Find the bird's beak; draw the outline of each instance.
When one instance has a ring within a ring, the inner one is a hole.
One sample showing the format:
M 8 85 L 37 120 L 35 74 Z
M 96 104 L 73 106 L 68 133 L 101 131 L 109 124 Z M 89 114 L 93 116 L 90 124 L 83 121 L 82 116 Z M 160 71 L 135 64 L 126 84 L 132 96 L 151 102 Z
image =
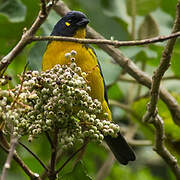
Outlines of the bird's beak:
M 83 18 L 78 22 L 75 24 L 80 27 L 85 27 L 89 22 L 90 21 L 86 18 Z

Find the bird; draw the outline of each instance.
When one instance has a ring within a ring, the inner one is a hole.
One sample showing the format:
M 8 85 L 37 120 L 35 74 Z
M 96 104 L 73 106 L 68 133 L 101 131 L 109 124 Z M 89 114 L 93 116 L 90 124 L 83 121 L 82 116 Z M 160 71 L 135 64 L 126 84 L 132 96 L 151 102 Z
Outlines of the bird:
M 63 41 L 50 40 L 48 43 L 42 59 L 42 70 L 44 71 L 48 70 L 52 68 L 57 64 L 64 65 L 62 64 L 67 64 L 67 59 L 64 54 L 73 50 L 77 52 L 75 60 L 76 64 L 81 68 L 83 72 L 87 72 L 87 77 L 86 77 L 88 84 L 91 88 L 90 96 L 94 99 L 98 99 L 101 102 L 103 111 L 108 114 L 108 120 L 112 122 L 112 117 L 108 102 L 107 91 L 103 75 L 100 64 L 95 53 L 94 49 L 89 45 L 75 42 Z M 68 37 L 81 38 L 86 39 L 86 28 L 89 20 L 85 14 L 79 11 L 70 11 L 63 17 L 57 22 L 52 31 L 51 36 L 64 36 Z M 128 144 L 123 136 L 119 133 L 117 137 L 112 137 L 109 135 L 105 136 L 104 139 L 106 143 L 109 147 L 120 164 L 126 165 L 130 161 L 134 161 L 136 158 L 135 154 L 132 148 Z

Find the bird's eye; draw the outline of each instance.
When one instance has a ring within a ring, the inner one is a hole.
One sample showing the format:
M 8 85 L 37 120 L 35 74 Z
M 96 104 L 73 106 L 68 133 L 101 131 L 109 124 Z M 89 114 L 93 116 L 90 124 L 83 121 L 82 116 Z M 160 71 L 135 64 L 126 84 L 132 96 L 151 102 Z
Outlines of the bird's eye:
M 67 26 L 68 26 L 72 25 L 68 22 L 65 22 L 66 27 Z

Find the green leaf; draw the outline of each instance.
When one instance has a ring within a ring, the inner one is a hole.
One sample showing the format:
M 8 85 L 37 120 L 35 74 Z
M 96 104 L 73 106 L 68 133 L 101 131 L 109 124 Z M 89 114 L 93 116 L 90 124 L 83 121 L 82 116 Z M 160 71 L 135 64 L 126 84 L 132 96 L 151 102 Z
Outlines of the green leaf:
M 180 89 L 178 85 L 176 84 L 179 84 L 179 80 L 178 79 L 176 80 L 177 79 L 174 79 L 170 80 L 164 81 L 163 85 L 167 90 L 171 92 L 180 94 Z M 173 73 L 170 72 L 170 73 L 168 73 L 170 70 L 166 73 L 167 75 L 167 73 L 170 74 L 166 76 L 173 76 Z
M 150 169 L 145 168 L 143 169 L 137 174 L 136 179 L 138 180 L 142 180 L 146 179 L 147 180 L 160 180 L 162 179 L 157 176 L 153 175 L 152 174 L 150 170 Z
M 109 99 L 120 100 L 123 96 L 123 94 L 121 90 L 117 84 L 117 83 L 113 85 L 109 88 L 108 89 L 108 97 Z
M 60 17 L 55 11 L 50 11 L 50 12 L 47 19 L 46 19 L 45 23 L 43 23 L 41 27 L 42 27 L 43 33 L 43 35 L 48 35 L 46 36 L 50 35 L 50 34 L 52 31 L 55 24 L 59 21 Z
M 95 49 L 95 50 L 97 54 L 97 56 L 101 66 L 102 72 L 104 76 L 105 82 L 107 86 L 114 83 L 118 78 L 120 74 L 121 70 L 121 67 L 118 65 L 112 62 L 111 58 L 103 51 L 98 49 Z
M 5 56 L 17 43 L 20 39 L 22 35 L 23 31 L 24 26 L 25 27 L 29 28 L 34 20 L 38 13 L 39 8 L 39 4 L 37 0 L 33 0 L 29 1 L 25 0 L 22 0 L 23 4 L 25 5 L 27 10 L 26 17 L 25 21 L 17 22 L 10 22 L 7 17 L 3 15 L 0 12 L 0 27 L 3 27 L 1 28 L 0 29 L 0 42 L 1 40 L 0 47 L 0 56 Z M 24 53 L 25 51 L 27 53 L 30 46 L 26 46 Z M 5 0 L 1 2 L 11 2 L 10 0 L 6 1 Z M 16 57 L 17 61 L 18 62 L 19 62 L 18 57 L 20 56 Z M 24 56 L 24 60 L 26 58 L 25 54 Z M 0 6 L 1 8 L 2 3 L 0 3 L 1 4 Z M 14 71 L 17 69 L 15 67 Z M 18 66 L 14 66 L 16 67 Z
M 167 1 L 162 0 L 161 2 L 161 6 L 162 10 L 169 14 L 174 18 L 175 18 L 176 14 L 176 5 L 178 1 L 179 0 L 165 0 Z
M 159 35 L 159 29 L 157 24 L 155 20 L 151 15 L 147 15 L 144 19 L 144 20 L 141 24 L 138 31 L 138 38 L 141 39 L 145 39 L 154 37 Z
M 156 58 L 157 58 L 157 53 L 156 52 L 149 49 L 145 47 L 136 55 L 135 59 L 138 61 L 147 61 L 148 63 L 149 59 L 151 62 L 151 59 Z
M 11 23 L 12 22 L 20 22 L 24 21 L 26 14 L 26 6 L 22 4 L 23 3 L 19 0 L 6 0 L 0 7 L 0 14 L 5 15 Z
M 154 51 L 150 49 L 147 47 L 143 47 L 143 48 L 140 52 L 136 54 L 135 59 L 138 62 L 145 62 L 146 65 L 145 66 L 146 66 L 145 70 L 146 68 L 146 72 L 149 72 L 147 73 L 152 74 L 153 68 L 152 70 L 152 66 L 151 68 L 152 65 L 154 66 L 154 64 L 158 64 L 158 62 L 159 62 L 157 58 L 158 56 L 158 54 Z M 148 66 L 147 65 L 151 65 L 151 66 Z
M 101 0 L 102 8 L 103 6 L 104 10 L 105 14 L 106 14 L 111 17 L 114 17 L 119 18 L 123 21 L 127 23 L 130 23 L 131 21 L 131 20 L 126 11 L 126 7 L 125 9 L 126 4 L 125 0 L 120 0 L 122 1 L 116 0 L 110 0 L 112 1 L 106 0 Z
M 159 100 L 158 103 L 157 108 L 158 106 L 158 111 L 164 122 L 166 135 L 170 137 L 174 140 L 179 140 L 180 138 L 180 127 L 175 124 L 174 123 L 172 119 L 171 115 L 167 107 L 162 100 Z M 142 118 L 146 111 L 146 105 L 149 101 L 149 98 L 144 98 L 139 100 L 135 102 L 134 102 L 132 107 L 135 112 Z M 176 99 L 179 99 L 180 101 L 180 95 L 176 95 Z
M 118 11 L 117 5 L 116 5 L 112 7 L 116 7 L 116 11 L 115 9 L 111 10 L 105 8 L 102 3 L 104 1 L 98 0 L 89 1 L 81 0 L 76 0 L 77 3 L 81 4 L 81 9 L 79 10 L 83 10 L 90 20 L 90 25 L 94 28 L 104 36 L 109 39 L 111 36 L 117 39 L 122 38 L 120 39 L 125 40 L 130 39 L 130 37 L 127 28 L 127 18 L 126 20 L 124 19 L 125 17 L 127 14 L 125 10 L 125 8 L 120 11 Z M 119 3 L 119 0 L 115 0 L 113 1 L 109 1 L 112 2 L 113 5 L 115 1 L 119 4 L 118 7 L 124 7 L 124 4 L 125 0 L 121 0 Z M 120 18 L 123 16 L 124 18 Z M 129 20 L 130 22 L 130 17 Z
M 159 30 L 159 34 L 164 35 L 170 34 L 171 33 L 172 25 L 173 27 L 174 20 L 170 15 L 164 12 L 159 8 L 157 10 L 151 13 L 152 17 L 156 20 L 156 22 L 158 25 Z
M 156 66 L 158 66 L 159 65 L 162 54 L 162 52 L 164 48 L 163 46 L 158 46 L 160 45 L 151 44 L 153 45 L 149 45 L 149 50 L 151 50 L 155 52 L 156 52 L 156 57 L 154 58 L 152 58 L 147 61 L 149 65 Z
M 37 42 L 31 49 L 27 58 L 28 65 L 29 69 L 34 70 L 36 70 L 41 71 L 41 67 L 42 61 L 43 52 L 44 52 L 46 47 L 46 43 L 44 42 Z
M 138 164 L 135 165 L 135 167 L 139 170 L 135 171 L 133 170 L 135 169 L 128 167 L 130 166 L 123 166 L 115 165 L 113 166 L 111 171 L 110 176 L 107 177 L 106 180 L 141 180 L 163 180 L 163 179 L 159 177 L 159 175 L 155 173 L 145 166 L 142 167 L 143 162 L 142 164 L 141 157 L 139 156 L 146 155 L 149 157 L 147 161 L 145 160 L 147 164 L 153 164 L 150 161 L 155 157 L 151 155 L 153 155 L 156 153 L 152 154 L 150 149 L 148 149 L 148 152 L 150 153 L 146 153 L 147 150 L 146 149 L 142 149 L 142 146 L 141 148 L 143 153 L 139 152 L 137 155 L 138 157 L 138 161 L 135 162 L 140 162 L 141 166 L 141 168 L 138 167 Z M 158 162 L 154 162 L 153 163 L 157 165 L 155 166 L 156 168 L 159 167 L 158 164 Z
M 120 49 L 123 53 L 124 55 L 128 57 L 133 59 L 136 55 L 137 54 L 142 50 L 142 47 L 138 46 L 133 46 L 129 47 L 121 47 Z
M 41 41 L 43 42 L 38 42 L 31 48 L 29 53 L 28 56 L 27 61 L 31 70 L 36 70 L 41 71 L 42 57 L 46 48 L 46 46 L 47 42 L 45 42 Z M 41 34 L 45 35 L 49 35 L 51 32 L 53 28 L 56 23 L 60 18 L 55 11 L 51 11 L 49 15 L 47 20 L 46 21 L 42 26 L 43 33 Z
M 115 39 L 119 38 L 119 37 L 123 40 L 131 39 L 130 38 L 129 33 L 127 37 L 126 33 L 128 32 L 128 25 L 132 24 L 131 23 L 131 20 L 129 16 L 126 11 L 126 4 L 125 0 L 120 0 L 122 1 L 116 0 L 110 0 L 112 1 L 106 0 L 101 0 L 101 4 L 103 8 L 103 12 L 106 16 L 111 18 L 112 21 L 110 26 L 111 28 L 111 32 L 115 31 L 119 33 L 119 35 L 117 36 L 115 36 L 112 34 Z M 114 21 L 116 22 L 116 24 L 113 22 Z M 118 26 L 116 25 L 117 23 L 118 25 Z M 125 33 L 124 31 L 125 29 Z
M 142 16 L 144 16 L 148 14 L 158 8 L 161 1 L 162 0 L 153 0 L 155 1 L 149 0 L 136 0 L 136 14 Z M 127 0 L 126 2 L 127 10 L 128 14 L 132 16 L 132 4 L 134 0 Z
M 25 57 L 26 54 L 24 53 L 20 54 L 22 55 L 17 56 L 14 60 L 8 67 L 7 71 L 6 71 L 8 75 L 12 77 L 11 85 L 13 85 L 13 86 L 17 84 L 18 82 L 19 84 L 19 76 L 18 78 L 17 74 L 21 74 L 24 70 L 25 64 L 26 66 L 26 61 L 24 57 Z
M 85 167 L 82 162 L 79 161 L 75 166 L 73 169 L 73 171 L 64 175 L 60 178 L 58 179 L 67 180 L 76 180 L 80 179 L 85 180 L 92 180 L 92 178 L 88 176 L 86 171 Z
M 132 47 L 125 47 L 121 48 L 121 50 L 125 56 L 130 57 L 128 58 L 134 59 L 138 61 L 146 60 L 150 59 L 157 58 L 157 52 L 152 49 L 152 50 L 146 47 L 134 46 Z

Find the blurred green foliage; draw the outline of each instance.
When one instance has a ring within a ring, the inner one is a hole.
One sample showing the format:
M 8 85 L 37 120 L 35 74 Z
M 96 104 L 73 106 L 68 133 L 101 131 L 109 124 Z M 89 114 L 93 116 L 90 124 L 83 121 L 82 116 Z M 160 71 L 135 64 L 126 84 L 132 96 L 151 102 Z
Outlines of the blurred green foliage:
M 83 180 L 91 180 L 93 179 L 89 177 L 86 172 L 85 167 L 84 167 L 82 162 L 78 162 L 73 169 L 72 172 L 66 174 L 59 178 L 59 179 L 68 180 L 74 180 L 79 179 L 80 176 Z
M 97 31 L 109 39 L 112 37 L 116 40 L 132 40 L 132 12 L 133 6 L 136 6 L 136 24 L 135 22 L 136 37 L 141 39 L 151 37 L 158 35 L 166 35 L 170 33 L 174 20 L 177 0 L 135 0 L 68 0 L 64 0 L 72 10 L 79 10 L 85 13 L 90 20 L 90 25 Z M 138 83 L 131 83 L 127 81 L 118 81 L 119 77 L 133 80 L 130 76 L 124 72 L 122 68 L 115 64 L 111 57 L 101 50 L 96 46 L 94 46 L 96 52 L 99 59 L 108 89 L 108 94 L 109 98 L 116 100 L 127 105 L 137 114 L 139 118 L 132 117 L 129 113 L 117 107 L 111 107 L 114 120 L 126 127 L 129 123 L 135 124 L 137 128 L 136 139 L 148 139 L 153 141 L 154 137 L 154 130 L 152 126 L 142 123 L 141 119 L 146 109 L 146 105 L 148 101 L 148 89 L 144 87 L 139 88 Z M 40 1 L 34 0 L 0 0 L 0 57 L 5 56 L 16 44 L 20 39 L 24 28 L 29 28 L 38 14 Z M 134 180 L 162 180 L 166 179 L 171 180 L 175 179 L 166 164 L 152 150 L 152 146 L 142 147 L 134 147 L 137 154 L 137 160 L 126 167 L 120 165 L 116 162 L 110 169 L 110 172 L 106 180 L 116 180 L 120 179 L 127 180 L 133 179 Z M 74 168 L 72 162 L 60 173 L 60 177 L 67 180 L 78 179 L 93 179 L 107 158 L 107 151 L 101 146 L 91 143 L 87 149 L 82 163 L 78 163 Z M 131 58 L 134 62 L 148 74 L 152 75 L 155 68 L 158 66 L 165 43 L 157 43 L 148 46 L 122 47 L 120 49 L 126 56 Z M 17 74 L 21 73 L 24 69 L 25 64 L 29 61 L 29 69 L 41 70 L 41 59 L 46 46 L 46 42 L 39 42 L 28 45 L 14 60 L 7 70 L 7 74 L 12 77 L 11 87 L 18 82 Z M 177 41 L 172 57 L 171 66 L 164 76 L 174 77 L 174 79 L 163 81 L 163 85 L 167 88 L 180 103 L 180 91 L 178 86 L 180 75 L 180 63 L 179 59 L 180 55 L 180 41 Z M 168 140 L 166 144 L 179 160 L 179 154 L 177 149 L 173 146 L 173 142 L 179 142 L 180 138 L 180 128 L 173 123 L 172 118 L 165 104 L 160 100 L 158 106 L 159 112 L 165 123 L 165 129 Z M 47 141 L 45 137 L 40 137 L 31 143 L 27 143 L 27 138 L 25 137 L 21 140 L 47 164 L 49 159 L 50 149 Z M 18 146 L 17 150 L 25 162 L 33 171 L 41 174 L 44 171 L 37 161 L 26 151 Z M 52 10 L 46 21 L 40 28 L 37 35 L 49 35 L 54 25 L 61 18 Z M 8 171 L 8 180 L 17 179 L 21 180 L 28 179 L 22 170 L 13 161 L 10 171 Z M 5 153 L 0 150 L 0 171 L 2 170 L 3 164 L 6 158 Z M 66 160 L 68 156 L 62 156 L 59 166 Z M 65 154 L 70 155 L 71 151 Z

